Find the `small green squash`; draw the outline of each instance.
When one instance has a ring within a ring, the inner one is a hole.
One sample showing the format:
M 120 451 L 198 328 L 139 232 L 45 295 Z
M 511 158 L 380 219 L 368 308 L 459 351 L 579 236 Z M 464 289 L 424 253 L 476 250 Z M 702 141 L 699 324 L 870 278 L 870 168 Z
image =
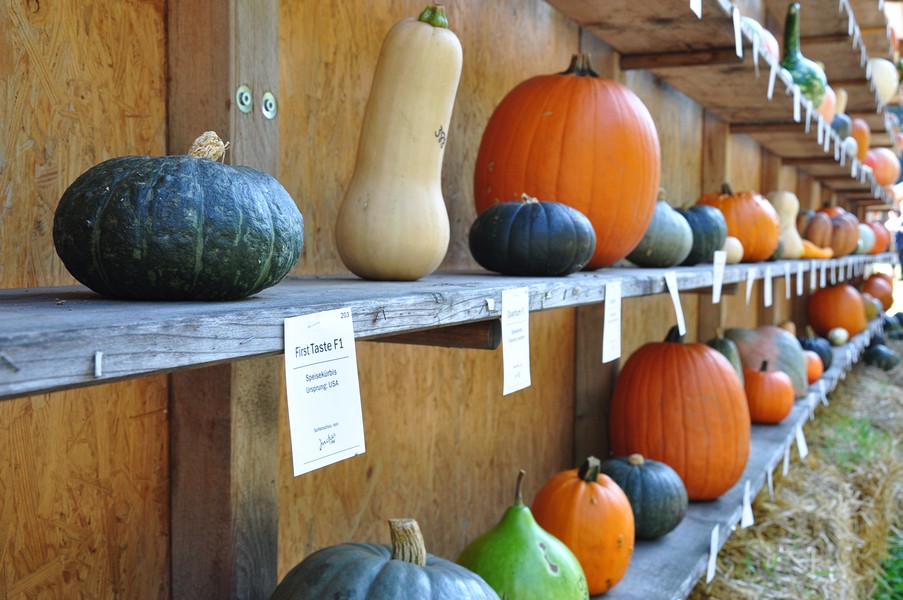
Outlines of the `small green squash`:
M 724 336 L 723 332 L 719 327 L 716 331 L 716 337 L 711 339 L 706 342 L 708 346 L 716 350 L 727 358 L 737 373 L 741 383 L 744 383 L 743 367 L 738 347 L 734 341 Z
M 772 325 L 762 325 L 753 329 L 741 328 L 729 328 L 724 335 L 734 341 L 737 345 L 744 369 L 759 370 L 764 360 L 774 369 L 782 371 L 788 375 L 793 383 L 795 396 L 804 397 L 808 392 L 808 379 L 802 347 L 794 335 L 782 328 Z
M 727 236 L 727 224 L 723 214 L 718 208 L 707 205 L 695 205 L 689 208 L 677 211 L 687 220 L 692 232 L 692 244 L 691 249 L 687 257 L 681 264 L 687 266 L 702 263 L 709 263 L 713 261 L 714 252 L 723 249 Z
M 895 350 L 883 344 L 873 344 L 868 347 L 862 356 L 867 365 L 877 367 L 883 370 L 888 371 L 896 367 L 900 362 L 901 357 Z
M 827 79 L 822 68 L 817 64 L 803 55 L 800 48 L 800 6 L 799 1 L 789 4 L 785 21 L 784 40 L 784 50 L 780 65 L 790 73 L 794 83 L 798 85 L 803 96 L 809 99 L 816 109 L 820 106 L 824 98 Z
M 562 203 L 537 200 L 524 194 L 522 202 L 502 202 L 491 206 L 478 216 L 472 225 L 469 236 L 469 246 L 474 259 L 482 266 L 488 270 L 509 275 L 524 276 L 558 276 L 571 274 L 583 268 L 595 252 L 596 238 L 592 223 L 580 211 Z
M 635 265 L 642 267 L 666 267 L 678 265 L 686 259 L 692 249 L 693 241 L 693 233 L 686 218 L 661 198 L 656 203 L 652 219 L 644 235 L 637 246 L 626 258 Z
M 127 299 L 160 300 L 222 300 L 243 298 L 278 283 L 295 264 L 303 248 L 303 217 L 285 189 L 272 176 L 248 167 L 227 165 L 202 156 L 208 145 L 220 153 L 226 146 L 210 131 L 215 140 L 197 139 L 193 155 L 153 157 L 147 156 L 124 156 L 103 161 L 78 177 L 64 193 L 56 209 L 53 226 L 54 246 L 65 267 L 77 280 L 101 295 Z
M 646 459 L 640 454 L 633 454 L 628 456 L 616 457 L 604 461 L 601 466 L 601 471 L 612 479 L 626 494 L 633 510 L 636 529 L 636 537 L 642 539 L 653 539 L 663 536 L 675 528 L 683 519 L 688 509 L 688 500 L 686 488 L 680 476 L 669 466 L 662 462 Z

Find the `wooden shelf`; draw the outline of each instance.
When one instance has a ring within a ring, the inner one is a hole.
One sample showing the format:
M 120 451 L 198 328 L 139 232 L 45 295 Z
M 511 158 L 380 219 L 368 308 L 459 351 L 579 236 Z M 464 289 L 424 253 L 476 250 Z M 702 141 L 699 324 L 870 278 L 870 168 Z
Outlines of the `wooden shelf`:
M 621 599 L 668 600 L 686 598 L 698 581 L 706 575 L 713 529 L 717 525 L 719 529 L 717 550 L 720 550 L 733 531 L 740 526 L 746 482 L 750 483 L 750 497 L 754 499 L 756 495 L 767 483 L 768 473 L 775 471 L 795 443 L 797 430 L 811 418 L 823 398 L 818 385 L 824 385 L 825 393 L 832 391 L 858 358 L 873 334 L 872 330 L 880 324 L 876 321 L 870 325 L 870 329 L 854 337 L 844 346 L 835 348 L 832 366 L 822 377 L 821 383 L 810 387 L 810 393 L 804 398 L 798 399 L 790 415 L 777 425 L 753 425 L 752 429 L 750 457 L 745 471 L 736 485 L 715 501 L 691 502 L 686 517 L 672 532 L 657 540 L 636 542 L 634 553 L 624 579 L 609 592 L 595 598 L 612 600 Z
M 731 3 L 724 0 L 703 1 L 702 19 L 696 17 L 686 0 L 666 0 L 642 9 L 625 0 L 613 2 L 587 2 L 580 0 L 548 0 L 556 8 L 619 52 L 621 69 L 645 69 L 729 124 L 732 132 L 743 133 L 781 159 L 814 159 L 818 163 L 798 163 L 798 168 L 844 197 L 850 194 L 870 194 L 887 204 L 893 200 L 869 173 L 863 178 L 851 175 L 851 160 L 834 157 L 838 140 L 829 127 L 819 127 L 820 117 L 802 101 L 796 121 L 792 79 L 761 47 L 754 54 L 752 41 L 743 30 L 743 58 L 737 57 Z M 802 46 L 808 57 L 825 62 L 829 80 L 840 84 L 849 92 L 848 112 L 866 118 L 872 130 L 872 145 L 893 146 L 874 91 L 870 87 L 866 65 L 868 59 L 860 29 L 846 3 L 839 12 L 835 1 L 809 0 L 802 2 Z M 784 0 L 768 0 L 765 5 L 776 21 L 783 22 L 787 4 Z M 768 93 L 772 76 L 775 80 L 770 99 Z M 830 138 L 826 147 L 823 136 Z
M 496 319 L 500 316 L 502 290 L 518 287 L 529 287 L 531 312 L 603 302 L 607 282 L 621 280 L 623 298 L 665 293 L 664 269 L 611 268 L 558 278 L 517 278 L 479 272 L 435 274 L 418 282 L 366 282 L 353 277 L 319 277 L 289 278 L 251 298 L 228 302 L 145 302 L 110 300 L 97 295 L 82 287 L 0 290 L 0 388 L 0 399 L 101 383 L 283 352 L 283 320 L 288 317 L 342 307 L 352 308 L 356 338 L 363 340 Z M 724 284 L 745 282 L 751 273 L 760 280 L 769 267 L 773 277 L 783 277 L 786 262 L 792 274 L 835 263 L 843 270 L 847 265 L 889 260 L 888 254 L 844 257 L 830 261 L 784 261 L 726 266 Z M 712 287 L 712 265 L 675 268 L 679 290 L 686 291 Z

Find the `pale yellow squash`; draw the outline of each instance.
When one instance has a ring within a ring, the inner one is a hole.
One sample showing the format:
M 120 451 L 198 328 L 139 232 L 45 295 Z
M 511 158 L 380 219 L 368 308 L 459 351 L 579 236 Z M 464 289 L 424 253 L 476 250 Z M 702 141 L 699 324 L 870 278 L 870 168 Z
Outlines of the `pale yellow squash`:
M 796 223 L 800 205 L 799 199 L 794 193 L 787 191 L 776 191 L 768 194 L 767 198 L 774 207 L 778 215 L 780 224 L 780 241 L 778 259 L 798 259 L 802 257 L 803 253 L 802 239 L 796 227 Z
M 339 211 L 335 232 L 338 252 L 346 267 L 360 277 L 375 280 L 415 280 L 430 274 L 440 265 L 447 251 L 449 239 L 449 219 L 441 188 L 441 169 L 462 63 L 462 50 L 458 37 L 448 29 L 443 6 L 431 5 L 416 19 L 411 18 L 400 21 L 389 31 L 381 49 L 362 124 L 355 167 Z
M 732 236 L 727 236 L 725 243 L 722 249 L 726 252 L 726 264 L 737 264 L 741 262 L 744 254 L 744 249 L 739 239 Z

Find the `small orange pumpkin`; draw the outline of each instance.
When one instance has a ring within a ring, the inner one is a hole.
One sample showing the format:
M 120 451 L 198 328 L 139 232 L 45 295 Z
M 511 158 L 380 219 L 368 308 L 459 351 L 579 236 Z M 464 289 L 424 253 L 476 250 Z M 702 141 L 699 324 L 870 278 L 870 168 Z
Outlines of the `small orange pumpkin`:
M 710 193 L 702 196 L 696 203 L 717 207 L 722 212 L 727 223 L 728 235 L 739 239 L 744 249 L 743 262 L 758 262 L 766 260 L 773 256 L 778 247 L 780 235 L 780 222 L 777 213 L 772 205 L 756 191 L 733 192 L 726 182 L 719 193 Z
M 611 478 L 600 471 L 601 461 L 591 455 L 580 468 L 563 471 L 549 479 L 536 494 L 532 508 L 534 518 L 541 527 L 564 543 L 578 559 L 585 574 L 590 594 L 595 595 L 607 592 L 624 577 L 633 552 L 635 537 L 635 522 L 629 499 L 624 492 Z
M 878 299 L 882 304 L 885 311 L 890 309 L 893 302 L 893 285 L 887 281 L 884 277 L 876 274 L 872 274 L 862 283 L 862 291 L 868 293 L 873 297 Z
M 777 424 L 789 415 L 792 410 L 795 397 L 793 384 L 790 378 L 786 373 L 776 370 L 768 370 L 768 361 L 763 361 L 760 369 L 744 369 L 744 385 L 752 423 L 767 424 Z
M 811 385 L 818 381 L 822 376 L 824 371 L 824 366 L 821 357 L 814 350 L 804 350 L 803 353 L 805 361 L 808 383 Z
M 855 251 L 858 245 L 859 237 L 858 220 L 853 214 L 838 206 L 826 205 L 816 212 L 824 214 L 830 218 L 831 225 L 830 242 L 828 246 L 832 248 L 834 257 L 839 257 L 848 255 Z
M 866 224 L 874 231 L 876 240 L 870 254 L 878 254 L 886 251 L 889 249 L 891 238 L 891 233 L 883 223 L 879 222 L 870 222 Z
M 838 327 L 847 331 L 851 337 L 865 330 L 867 326 L 864 303 L 861 294 L 849 284 L 843 283 L 837 285 L 818 289 L 809 298 L 807 309 L 808 318 L 813 330 L 821 336 L 827 336 L 829 331 Z
M 890 185 L 896 183 L 900 175 L 901 169 L 901 165 L 899 157 L 890 149 L 885 147 L 879 147 L 875 148 L 870 148 L 866 153 L 864 164 L 872 168 L 873 173 L 876 183 L 882 186 Z
M 831 244 L 832 225 L 831 218 L 827 213 L 810 210 L 801 213 L 797 220 L 799 234 L 806 240 L 810 241 L 817 246 L 821 248 L 828 248 Z

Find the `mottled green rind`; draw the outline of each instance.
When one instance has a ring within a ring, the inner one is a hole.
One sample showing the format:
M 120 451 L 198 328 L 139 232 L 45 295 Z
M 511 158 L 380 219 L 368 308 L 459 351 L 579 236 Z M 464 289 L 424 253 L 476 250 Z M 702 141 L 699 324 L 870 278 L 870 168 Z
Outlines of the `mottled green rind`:
M 827 339 L 815 336 L 808 337 L 809 336 L 796 338 L 804 350 L 810 350 L 816 352 L 822 360 L 824 370 L 827 371 L 831 366 L 833 359 L 833 351 L 831 346 Z
M 800 38 L 799 34 L 800 26 L 800 4 L 796 2 L 788 5 L 788 12 L 785 20 L 784 43 L 784 50 L 780 65 L 791 74 L 792 79 L 799 87 L 802 95 L 809 99 L 816 109 L 820 106 L 823 100 L 827 83 L 827 79 L 822 68 L 802 54 L 800 47 Z
M 864 360 L 867 365 L 874 366 L 886 371 L 894 368 L 900 363 L 901 357 L 896 351 L 883 344 L 876 344 L 868 347 L 864 353 Z
M 804 397 L 808 392 L 808 377 L 802 347 L 794 335 L 780 327 L 769 325 L 763 325 L 754 329 L 738 328 L 729 328 L 724 335 L 737 344 L 743 367 L 747 369 L 760 370 L 763 361 L 767 361 L 771 369 L 785 372 L 793 383 L 796 398 Z
M 582 568 L 573 553 L 559 540 L 541 528 L 536 522 L 529 508 L 523 505 L 514 505 L 507 510 L 498 524 L 478 537 L 462 553 L 456 562 L 478 574 L 505 600 L 584 600 L 589 598 L 588 588 Z
M 680 213 L 671 207 L 664 200 L 659 200 L 656 204 L 652 219 L 644 235 L 636 247 L 625 257 L 639 267 L 663 268 L 678 265 L 686 259 L 692 249 L 693 241 L 693 233 L 687 219 Z
M 669 466 L 662 462 L 645 459 L 642 465 L 631 464 L 627 456 L 608 459 L 602 463 L 601 471 L 612 479 L 624 492 L 632 506 L 636 528 L 636 536 L 640 539 L 655 539 L 663 536 L 674 529 L 683 520 L 688 508 L 688 498 L 686 489 L 680 476 Z
M 723 249 L 727 235 L 727 225 L 723 214 L 717 207 L 706 205 L 695 205 L 688 209 L 679 211 L 689 223 L 693 236 L 692 246 L 687 258 L 680 264 L 685 265 L 694 265 L 700 263 L 713 263 L 714 252 Z
M 321 549 L 308 556 L 291 570 L 278 585 L 269 600 L 371 600 L 377 598 L 383 600 L 457 600 L 465 598 L 476 600 L 499 600 L 499 597 L 489 585 L 477 575 L 450 561 L 428 554 L 425 567 L 399 560 L 392 560 L 390 545 L 359 543 L 346 543 Z
M 733 368 L 738 374 L 741 384 L 745 383 L 742 363 L 737 345 L 734 341 L 725 337 L 717 337 L 709 340 L 705 343 L 710 347 L 716 350 L 728 359 Z
M 155 300 L 223 300 L 243 298 L 280 282 L 298 259 L 303 247 L 303 219 L 290 195 L 271 175 L 246 167 L 225 165 L 211 160 L 186 156 L 149 157 L 131 156 L 110 159 L 88 170 L 76 179 L 64 193 L 54 216 L 53 235 L 56 252 L 74 278 L 98 293 L 117 298 Z

